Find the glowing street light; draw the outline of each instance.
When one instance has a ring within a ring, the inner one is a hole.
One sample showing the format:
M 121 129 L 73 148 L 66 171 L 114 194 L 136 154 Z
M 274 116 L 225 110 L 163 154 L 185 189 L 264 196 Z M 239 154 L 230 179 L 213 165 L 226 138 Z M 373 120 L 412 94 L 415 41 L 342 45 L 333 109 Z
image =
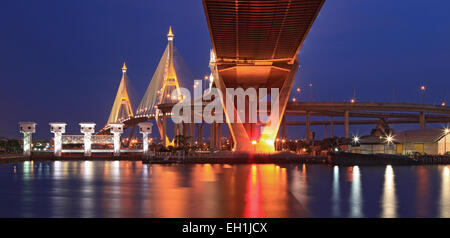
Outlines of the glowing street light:
M 441 105 L 442 107 L 446 107 L 446 102 L 442 102 Z
M 293 102 L 296 102 L 296 98 L 293 98 Z
M 301 89 L 299 88 L 298 87 L 296 91 L 299 93 L 301 92 Z
M 360 139 L 358 136 L 354 136 L 353 138 L 353 142 L 356 144 L 357 143 L 359 143 Z
M 350 101 L 352 104 L 356 102 L 356 101 L 353 97 Z
M 390 135 L 386 137 L 386 142 L 388 143 L 392 143 L 394 139 L 392 139 L 394 138 Z

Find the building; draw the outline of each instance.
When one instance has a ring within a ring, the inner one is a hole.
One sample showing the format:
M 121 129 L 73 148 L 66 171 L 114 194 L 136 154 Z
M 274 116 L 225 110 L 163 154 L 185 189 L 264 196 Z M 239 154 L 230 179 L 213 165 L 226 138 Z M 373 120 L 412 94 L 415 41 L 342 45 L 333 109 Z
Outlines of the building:
M 430 129 L 425 129 L 405 131 L 395 135 L 395 140 L 397 144 L 397 154 L 402 154 L 406 155 L 418 153 L 422 155 L 426 154 L 430 154 L 434 155 L 439 154 L 441 155 L 446 154 L 450 151 L 450 134 L 448 130 L 444 130 L 436 128 L 428 128 Z

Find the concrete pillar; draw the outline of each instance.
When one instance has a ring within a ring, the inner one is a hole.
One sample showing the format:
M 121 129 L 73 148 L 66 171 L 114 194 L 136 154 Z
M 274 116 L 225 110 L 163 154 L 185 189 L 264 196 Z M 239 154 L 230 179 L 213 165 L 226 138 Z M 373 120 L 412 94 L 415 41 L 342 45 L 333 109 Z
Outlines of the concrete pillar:
M 332 116 L 330 119 L 330 137 L 333 138 L 334 136 L 334 119 Z
M 116 157 L 120 156 L 120 151 L 121 143 L 120 139 L 122 132 L 123 134 L 124 127 L 123 129 L 124 125 L 123 123 L 113 123 L 109 125 L 111 129 L 111 132 L 114 136 L 114 156 Z
M 97 124 L 90 122 L 81 122 L 83 123 L 79 123 L 79 124 L 81 128 L 81 133 L 85 134 L 84 135 L 84 156 L 88 157 L 92 156 L 92 135 L 95 131 L 95 125 Z
M 305 128 L 306 133 L 306 137 L 305 137 L 307 142 L 311 142 L 310 141 L 312 138 L 311 139 L 310 123 L 310 113 L 308 110 L 306 113 L 305 120 L 306 130 Z
M 53 123 L 49 123 L 51 132 L 54 134 L 54 155 L 57 157 L 61 157 L 62 155 L 62 134 L 65 133 L 65 128 L 67 124 L 66 123 L 58 122 L 51 122 Z
M 210 150 L 214 150 L 215 148 L 216 143 L 215 142 L 215 122 L 210 124 Z
M 22 133 L 24 137 L 23 142 L 23 154 L 25 157 L 29 157 L 31 156 L 32 142 L 32 134 L 36 132 L 35 131 L 36 123 L 32 122 L 19 122 L 19 129 L 21 133 Z
M 166 141 L 167 133 L 167 119 L 165 113 L 163 113 L 162 120 L 162 138 L 161 138 L 163 146 L 166 147 L 167 147 L 167 139 Z
M 141 134 L 142 132 L 143 138 L 143 154 L 146 155 L 147 155 L 149 150 L 148 149 L 148 144 L 149 146 L 148 139 L 148 135 L 152 133 L 152 129 L 153 123 L 143 122 L 138 124 L 140 128 L 139 130 Z
M 217 128 L 217 132 L 216 134 L 217 136 L 216 139 L 217 137 L 216 141 L 217 147 L 220 151 L 221 145 L 221 123 L 218 123 L 216 124 Z
M 424 112 L 420 112 L 419 119 L 420 125 L 420 129 L 425 129 L 426 127 L 425 113 Z
M 344 113 L 344 126 L 345 134 L 345 138 L 349 138 L 349 112 L 347 109 Z
M 189 126 L 189 138 L 190 136 L 189 141 L 190 145 L 193 146 L 195 141 L 195 125 L 194 123 L 190 123 Z
M 203 122 L 200 124 L 196 124 L 197 126 L 197 130 L 198 138 L 197 140 L 199 145 L 203 144 L 203 130 L 204 124 Z
M 189 135 L 188 128 L 189 130 L 188 125 L 187 123 L 186 123 L 182 123 L 183 131 L 183 135 L 186 139 Z

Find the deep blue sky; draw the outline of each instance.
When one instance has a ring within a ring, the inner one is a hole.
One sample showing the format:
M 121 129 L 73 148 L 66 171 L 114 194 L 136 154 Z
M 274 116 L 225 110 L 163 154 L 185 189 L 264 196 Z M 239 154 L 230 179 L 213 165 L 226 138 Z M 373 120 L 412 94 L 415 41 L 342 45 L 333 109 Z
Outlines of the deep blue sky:
M 167 0 L 163 1 L 147 0 L 80 0 L 72 1 L 50 0 L 2 0 L 0 11 L 0 65 L 2 69 L 0 92 L 0 136 L 19 137 L 17 130 L 17 121 L 35 121 L 39 124 L 37 137 L 50 137 L 48 121 L 63 121 L 69 123 L 69 133 L 79 133 L 79 121 L 95 121 L 101 128 L 107 119 L 121 76 L 121 63 L 126 60 L 129 69 L 128 74 L 138 95 L 142 97 L 167 42 L 166 36 L 169 25 L 173 25 L 176 45 L 194 74 L 200 77 L 208 73 L 209 53 L 211 45 L 201 0 Z M 384 101 L 419 102 L 418 88 L 421 82 L 427 84 L 426 103 L 440 104 L 449 91 L 450 83 L 450 2 L 443 0 L 339 0 L 329 0 L 325 4 L 300 52 L 301 70 L 297 76 L 295 86 L 303 89 L 301 100 L 330 101 L 350 100 L 355 88 L 358 101 Z M 312 89 L 306 87 L 311 81 Z

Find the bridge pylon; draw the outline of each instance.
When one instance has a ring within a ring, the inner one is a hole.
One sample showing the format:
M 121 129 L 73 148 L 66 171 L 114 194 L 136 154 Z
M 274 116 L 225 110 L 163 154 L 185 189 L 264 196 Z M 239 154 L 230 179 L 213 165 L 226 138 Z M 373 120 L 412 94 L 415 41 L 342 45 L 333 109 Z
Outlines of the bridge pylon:
M 127 82 L 127 73 L 126 75 L 127 69 L 125 62 L 122 68 L 122 78 L 120 82 L 118 90 L 108 119 L 107 124 L 108 125 L 112 123 L 118 123 L 123 121 L 134 117 L 133 111 L 128 91 Z
M 168 35 L 167 34 L 168 42 L 167 46 L 162 56 L 157 68 L 136 112 L 136 117 L 145 117 L 149 118 L 154 117 L 156 120 L 157 127 L 164 145 L 167 146 L 173 144 L 173 139 L 168 138 L 165 128 L 166 118 L 161 110 L 157 109 L 157 105 L 169 103 L 175 103 L 180 101 L 181 90 L 178 78 L 178 74 L 175 67 L 174 52 L 174 36 L 171 26 Z M 172 93 L 175 89 L 178 96 L 173 97 Z

